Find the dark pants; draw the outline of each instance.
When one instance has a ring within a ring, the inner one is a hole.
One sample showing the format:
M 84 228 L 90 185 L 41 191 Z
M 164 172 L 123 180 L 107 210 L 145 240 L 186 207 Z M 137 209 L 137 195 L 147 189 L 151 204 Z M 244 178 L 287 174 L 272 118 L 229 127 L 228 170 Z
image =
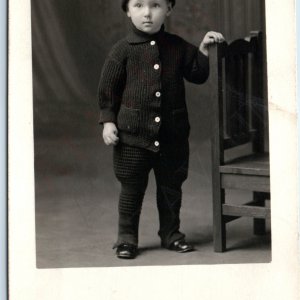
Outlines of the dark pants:
M 138 231 L 140 215 L 143 200 L 148 181 L 149 172 L 153 169 L 155 176 L 157 188 L 157 204 L 159 215 L 160 227 L 158 232 L 163 246 L 168 247 L 172 242 L 184 238 L 184 234 L 179 231 L 180 221 L 179 217 L 181 205 L 182 193 L 181 186 L 187 177 L 189 157 L 189 149 L 188 140 L 178 146 L 163 146 L 158 154 L 145 149 L 129 146 L 121 143 L 114 148 L 114 169 L 116 176 L 121 184 L 121 190 L 119 202 L 119 224 L 118 239 L 115 246 L 125 242 L 138 245 Z

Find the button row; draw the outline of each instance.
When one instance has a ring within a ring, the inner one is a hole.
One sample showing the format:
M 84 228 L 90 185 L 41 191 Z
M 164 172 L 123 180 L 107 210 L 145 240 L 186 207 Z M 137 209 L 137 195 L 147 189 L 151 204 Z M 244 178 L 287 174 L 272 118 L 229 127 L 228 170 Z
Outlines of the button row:
M 158 70 L 160 68 L 159 64 L 155 64 L 154 67 L 155 70 Z M 154 46 L 156 43 L 154 40 L 150 42 L 150 45 Z
M 158 70 L 160 68 L 159 64 L 155 64 L 154 67 L 155 70 Z M 159 91 L 155 93 L 155 95 L 158 99 L 161 95 L 161 94 Z M 158 123 L 159 123 L 161 119 L 159 118 L 161 117 L 155 117 L 155 122 Z M 159 147 L 160 144 L 159 141 L 155 141 L 154 144 L 157 147 Z M 153 47 L 156 43 L 155 41 L 151 41 L 150 43 Z

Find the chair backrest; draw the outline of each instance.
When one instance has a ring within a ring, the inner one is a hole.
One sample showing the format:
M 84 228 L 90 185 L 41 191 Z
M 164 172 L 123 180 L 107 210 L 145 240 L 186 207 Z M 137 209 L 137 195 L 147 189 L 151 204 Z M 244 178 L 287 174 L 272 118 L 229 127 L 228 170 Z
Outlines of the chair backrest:
M 219 151 L 221 164 L 225 161 L 224 155 L 228 149 L 240 149 L 242 145 L 248 145 L 245 155 L 255 152 L 264 152 L 264 126 L 263 69 L 262 34 L 258 32 L 253 32 L 249 38 L 235 40 L 229 44 L 225 43 L 213 45 L 210 51 L 210 78 L 212 85 L 212 90 L 211 94 L 214 105 L 213 112 L 213 145 L 214 151 Z

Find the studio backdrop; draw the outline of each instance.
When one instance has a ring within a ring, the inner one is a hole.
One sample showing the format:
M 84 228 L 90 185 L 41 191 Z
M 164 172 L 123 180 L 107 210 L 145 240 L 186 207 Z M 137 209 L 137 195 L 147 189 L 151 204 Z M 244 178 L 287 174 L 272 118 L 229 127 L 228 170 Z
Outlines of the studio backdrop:
M 70 227 L 70 219 L 75 220 L 78 216 L 71 217 L 69 204 L 80 195 L 82 196 L 78 203 L 82 217 L 89 226 L 98 230 L 97 219 L 92 217 L 100 203 L 97 199 L 105 199 L 105 192 L 112 193 L 118 189 L 112 170 L 111 149 L 102 142 L 102 127 L 98 124 L 99 112 L 97 98 L 97 88 L 102 66 L 107 55 L 113 44 L 127 35 L 130 20 L 121 9 L 120 0 L 31 0 L 32 34 L 33 86 L 35 182 L 37 251 L 37 264 L 42 267 L 65 266 L 77 266 L 68 262 L 69 256 L 58 252 L 64 247 L 73 247 L 69 241 L 70 236 L 78 239 L 79 230 Z M 259 30 L 264 32 L 264 0 L 177 0 L 175 8 L 166 24 L 166 30 L 179 35 L 191 43 L 199 45 L 206 32 L 212 30 L 223 33 L 227 41 L 248 36 L 251 30 Z M 209 80 L 201 86 L 186 83 L 186 95 L 191 127 L 191 159 L 198 162 L 191 165 L 190 174 L 197 173 L 200 179 L 195 182 L 206 187 L 207 193 L 211 193 L 211 170 L 210 145 L 212 104 L 210 100 L 211 84 Z M 101 219 L 105 218 L 105 211 L 108 206 L 103 203 Z M 207 197 L 207 207 L 211 206 L 211 198 Z M 102 237 L 109 244 L 112 238 Z M 206 222 L 212 227 L 210 218 Z M 109 223 L 112 217 L 107 217 Z

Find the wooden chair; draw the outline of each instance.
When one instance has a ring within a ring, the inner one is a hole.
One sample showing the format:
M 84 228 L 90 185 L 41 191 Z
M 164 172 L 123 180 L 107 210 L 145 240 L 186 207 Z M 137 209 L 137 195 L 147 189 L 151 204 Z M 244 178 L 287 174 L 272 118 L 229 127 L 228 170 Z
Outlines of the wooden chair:
M 226 224 L 241 217 L 254 217 L 254 234 L 265 234 L 265 219 L 270 217 L 270 208 L 265 207 L 265 201 L 270 199 L 269 157 L 267 148 L 265 150 L 264 132 L 266 116 L 264 101 L 264 83 L 262 45 L 262 33 L 252 32 L 249 38 L 236 40 L 228 45 L 226 42 L 212 46 L 210 52 L 210 77 L 212 89 L 211 93 L 213 104 L 212 162 L 213 186 L 213 213 L 214 235 L 214 252 L 222 252 L 226 250 Z M 227 189 L 234 189 L 251 191 L 254 199 L 249 203 L 236 205 L 228 203 Z

